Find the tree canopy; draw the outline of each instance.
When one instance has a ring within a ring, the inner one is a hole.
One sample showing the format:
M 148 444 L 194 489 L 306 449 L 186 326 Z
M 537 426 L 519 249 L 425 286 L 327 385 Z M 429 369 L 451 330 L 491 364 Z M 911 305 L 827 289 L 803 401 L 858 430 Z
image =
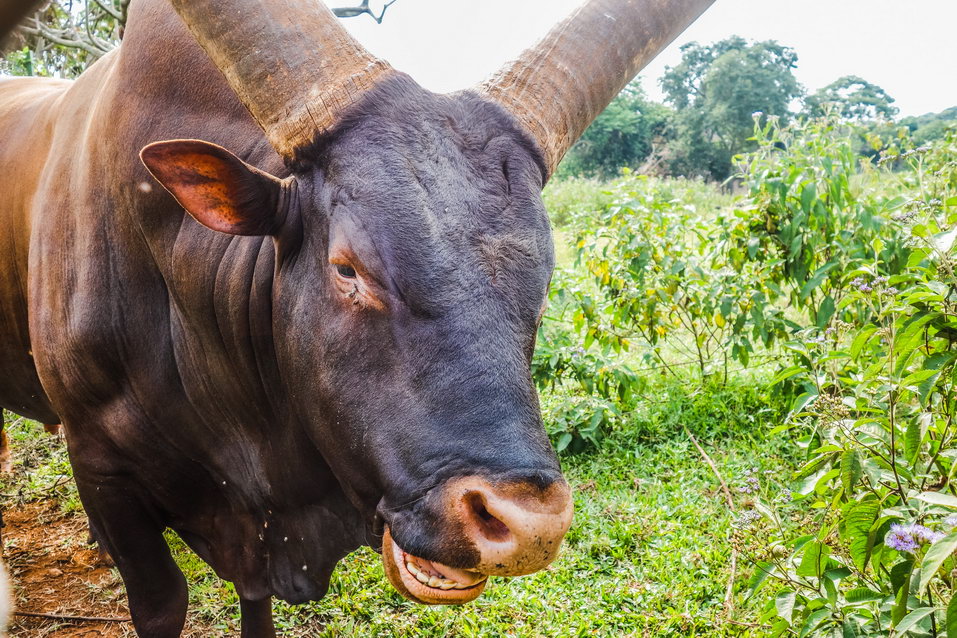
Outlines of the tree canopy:
M 857 76 L 849 75 L 842 77 L 808 96 L 805 101 L 805 110 L 812 117 L 824 116 L 829 108 L 836 109 L 838 114 L 845 120 L 862 122 L 877 120 L 891 120 L 897 115 L 898 109 L 893 104 L 894 100 L 884 89 Z
M 645 161 L 653 151 L 655 140 L 665 134 L 670 122 L 670 110 L 663 105 L 648 100 L 638 82 L 632 82 L 621 92 L 586 130 L 560 167 L 559 174 L 580 174 L 607 177 L 615 174 L 624 166 L 635 167 Z
M 5 64 L 0 69 L 16 75 L 43 75 L 70 78 L 78 76 L 91 64 L 118 45 L 121 40 L 127 17 L 130 0 L 49 0 L 23 22 L 8 43 Z M 372 6 L 369 0 L 362 0 L 358 4 L 332 8 L 333 12 L 342 19 L 367 15 L 380 24 L 388 8 L 397 0 L 383 0 Z
M 710 45 L 703 45 L 693 42 L 682 47 L 682 60 L 677 66 L 667 68 L 660 82 L 668 103 L 676 109 L 673 169 L 684 174 L 696 174 L 722 179 L 730 174 L 732 155 L 747 150 L 753 131 L 755 113 L 764 118 L 772 115 L 786 121 L 791 115 L 790 105 L 804 92 L 792 72 L 798 58 L 795 51 L 774 41 L 750 42 L 737 35 Z

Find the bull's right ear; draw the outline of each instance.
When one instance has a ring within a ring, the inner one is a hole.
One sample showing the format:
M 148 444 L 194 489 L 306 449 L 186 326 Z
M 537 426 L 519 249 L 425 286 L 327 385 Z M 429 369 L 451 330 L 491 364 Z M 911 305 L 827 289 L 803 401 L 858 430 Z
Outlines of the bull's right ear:
M 142 149 L 140 158 L 150 172 L 174 197 L 191 216 L 204 225 L 216 231 L 239 235 L 267 235 L 276 233 L 285 213 L 279 210 L 282 188 L 281 180 L 248 164 L 218 145 L 197 140 L 173 140 L 153 143 Z

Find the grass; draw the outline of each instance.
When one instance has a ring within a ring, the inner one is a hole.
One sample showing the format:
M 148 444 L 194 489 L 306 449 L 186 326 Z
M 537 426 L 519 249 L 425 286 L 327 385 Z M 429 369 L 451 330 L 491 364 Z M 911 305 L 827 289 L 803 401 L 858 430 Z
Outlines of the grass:
M 277 626 L 285 636 L 710 636 L 747 635 L 748 630 L 727 622 L 721 612 L 729 573 L 729 514 L 715 476 L 684 434 L 684 426 L 695 432 L 730 483 L 749 467 L 785 475 L 791 466 L 782 440 L 764 436 L 783 410 L 763 389 L 763 381 L 742 376 L 726 389 L 690 394 L 686 386 L 669 382 L 651 387 L 645 407 L 605 441 L 601 450 L 562 458 L 565 472 L 575 491 L 576 516 L 559 561 L 541 573 L 511 580 L 494 579 L 480 600 L 463 607 L 423 607 L 405 601 L 387 585 L 378 555 L 367 548 L 351 554 L 336 569 L 329 594 L 321 601 L 302 606 L 276 605 Z M 13 435 L 18 467 L 15 479 L 4 484 L 4 491 L 28 500 L 54 494 L 66 505 L 76 500 L 73 485 L 59 480 L 66 468 L 64 446 L 21 418 L 7 427 Z M 233 591 L 171 533 L 168 538 L 190 583 L 190 612 L 193 626 L 205 627 L 206 635 L 227 635 L 238 631 L 238 602 Z

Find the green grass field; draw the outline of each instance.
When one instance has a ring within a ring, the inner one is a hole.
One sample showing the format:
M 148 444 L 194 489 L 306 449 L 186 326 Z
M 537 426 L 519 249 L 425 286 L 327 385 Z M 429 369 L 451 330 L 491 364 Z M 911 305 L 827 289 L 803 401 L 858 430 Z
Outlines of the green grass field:
M 645 409 L 614 434 L 601 451 L 563 457 L 563 466 L 575 492 L 576 517 L 559 560 L 544 572 L 516 579 L 493 579 L 482 598 L 462 608 L 424 607 L 407 602 L 388 586 L 377 554 L 368 548 L 358 551 L 339 564 L 326 599 L 304 606 L 276 604 L 277 626 L 286 636 L 627 636 L 762 635 L 760 631 L 730 621 L 749 623 L 754 613 L 735 596 L 735 611 L 729 616 L 722 611 L 730 571 L 729 512 L 715 475 L 690 441 L 684 426 L 694 433 L 731 486 L 750 468 L 781 474 L 790 471 L 782 439 L 765 435 L 780 417 L 782 408 L 762 388 L 763 380 L 743 377 L 727 388 L 688 396 L 686 388 L 670 382 L 651 389 Z M 36 425 L 21 419 L 8 426 L 16 451 L 17 472 L 1 488 L 22 501 L 54 495 L 68 514 L 79 506 L 72 484 L 61 479 L 68 470 L 64 446 Z M 195 635 L 230 635 L 238 630 L 238 603 L 230 586 L 219 579 L 170 533 L 170 539 L 191 586 L 190 624 Z M 738 565 L 739 582 L 749 569 L 747 563 Z

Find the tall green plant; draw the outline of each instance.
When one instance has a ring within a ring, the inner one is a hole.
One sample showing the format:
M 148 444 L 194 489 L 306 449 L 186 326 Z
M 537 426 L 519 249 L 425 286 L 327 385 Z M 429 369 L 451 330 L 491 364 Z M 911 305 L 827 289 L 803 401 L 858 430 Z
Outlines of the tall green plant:
M 783 503 L 778 491 L 764 491 L 738 525 L 737 538 L 757 562 L 751 591 L 773 584 L 778 588 L 763 617 L 773 625 L 773 635 L 824 636 L 957 636 L 957 560 L 957 490 L 952 482 L 957 474 L 957 281 L 954 244 L 957 237 L 957 196 L 953 139 L 935 148 L 904 153 L 915 195 L 869 243 L 874 247 L 870 257 L 839 273 L 840 282 L 830 287 L 841 319 L 833 317 L 825 327 L 810 327 L 788 346 L 797 362 L 779 374 L 775 382 L 800 389 L 784 429 L 793 429 L 807 457 Z M 887 252 L 879 245 L 898 240 L 898 250 Z
M 813 325 L 824 328 L 835 315 L 838 300 L 848 292 L 847 272 L 875 263 L 882 272 L 897 272 L 906 252 L 900 236 L 891 225 L 893 216 L 904 203 L 903 197 L 889 197 L 858 185 L 876 169 L 862 163 L 855 151 L 850 129 L 833 117 L 782 127 L 774 120 L 754 126 L 757 151 L 740 159 L 738 176 L 750 194 L 729 220 L 723 241 L 732 264 L 757 261 L 769 265 L 774 300 L 781 300 Z

